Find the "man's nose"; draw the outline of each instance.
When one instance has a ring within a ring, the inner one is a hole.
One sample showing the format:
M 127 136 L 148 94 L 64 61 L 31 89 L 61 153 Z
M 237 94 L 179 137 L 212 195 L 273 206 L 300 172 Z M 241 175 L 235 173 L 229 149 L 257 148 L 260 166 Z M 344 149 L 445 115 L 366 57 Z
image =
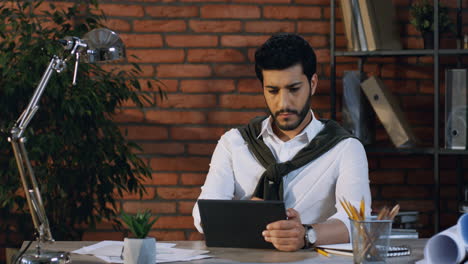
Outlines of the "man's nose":
M 289 109 L 290 107 L 291 99 L 289 93 L 283 89 L 281 89 L 279 93 L 279 99 L 278 97 L 279 103 L 279 108 L 282 109 Z

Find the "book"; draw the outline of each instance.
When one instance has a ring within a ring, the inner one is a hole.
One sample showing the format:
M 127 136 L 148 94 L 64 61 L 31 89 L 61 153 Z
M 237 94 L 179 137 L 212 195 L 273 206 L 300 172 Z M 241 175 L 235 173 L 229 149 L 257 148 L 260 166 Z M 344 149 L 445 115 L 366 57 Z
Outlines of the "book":
M 360 8 L 358 0 L 351 0 L 352 9 L 352 13 L 356 23 L 357 32 L 361 51 L 368 51 L 366 37 L 362 20 Z
M 398 28 L 395 22 L 394 7 L 391 0 L 358 0 L 362 22 L 367 43 L 367 48 L 369 51 L 380 50 L 397 50 L 402 49 Z
M 355 136 L 365 145 L 372 143 L 375 139 L 375 130 L 374 126 L 375 122 L 375 116 L 372 112 L 369 102 L 363 93 L 360 86 L 361 82 L 361 73 L 358 71 L 345 71 L 343 77 L 343 101 L 342 108 L 343 118 L 342 116 L 343 127 Z
M 351 3 L 350 0 L 341 0 L 341 8 L 343 17 L 343 21 L 347 43 L 348 50 L 353 51 L 360 51 L 360 46 L 359 41 L 357 37 L 357 30 L 354 17 L 352 11 Z

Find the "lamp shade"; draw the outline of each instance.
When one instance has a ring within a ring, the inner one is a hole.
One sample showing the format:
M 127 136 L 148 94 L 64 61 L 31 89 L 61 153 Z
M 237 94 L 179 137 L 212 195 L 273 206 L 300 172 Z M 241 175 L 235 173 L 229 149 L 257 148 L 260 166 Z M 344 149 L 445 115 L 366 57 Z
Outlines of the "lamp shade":
M 111 30 L 104 28 L 98 28 L 92 30 L 84 35 L 83 40 L 87 45 L 87 50 L 83 57 L 86 62 L 93 63 L 103 61 L 108 61 L 117 60 L 125 57 L 125 48 L 123 43 L 118 34 Z

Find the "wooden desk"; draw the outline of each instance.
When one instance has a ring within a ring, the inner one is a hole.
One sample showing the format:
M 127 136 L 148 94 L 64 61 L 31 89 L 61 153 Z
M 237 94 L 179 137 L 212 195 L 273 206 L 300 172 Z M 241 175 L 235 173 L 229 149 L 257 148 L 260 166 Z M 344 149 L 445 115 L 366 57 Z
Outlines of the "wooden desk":
M 210 250 L 209 255 L 213 256 L 213 258 L 199 260 L 187 262 L 171 262 L 175 264 L 208 264 L 223 263 L 227 264 L 240 263 L 275 263 L 308 264 L 319 263 L 330 264 L 351 263 L 353 262 L 351 257 L 333 255 L 332 257 L 325 257 L 313 251 L 303 250 L 295 252 L 282 252 L 275 250 L 254 249 L 206 247 L 204 241 L 174 241 L 170 243 L 176 243 L 178 248 Z M 391 245 L 407 245 L 411 247 L 413 253 L 409 256 L 388 258 L 386 263 L 413 263 L 423 258 L 423 249 L 427 239 L 411 239 L 407 240 L 396 240 L 392 241 Z M 60 241 L 50 245 L 44 245 L 44 248 L 65 251 L 72 251 L 82 247 L 97 243 L 89 241 Z M 73 263 L 74 264 L 106 263 L 105 262 L 92 256 L 84 255 L 71 254 Z M 31 246 L 33 249 L 34 243 Z M 26 241 L 23 245 L 25 247 Z

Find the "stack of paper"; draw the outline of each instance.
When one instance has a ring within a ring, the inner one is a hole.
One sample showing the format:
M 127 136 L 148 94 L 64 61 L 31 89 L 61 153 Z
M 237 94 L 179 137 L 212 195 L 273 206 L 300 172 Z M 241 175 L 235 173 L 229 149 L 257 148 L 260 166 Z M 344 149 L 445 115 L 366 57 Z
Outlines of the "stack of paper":
M 156 245 L 156 263 L 161 263 L 181 261 L 188 261 L 207 258 L 212 257 L 204 254 L 210 252 L 205 250 L 194 250 L 174 248 L 175 244 L 171 243 L 161 243 L 157 242 Z M 93 255 L 107 262 L 112 263 L 123 263 L 122 255 L 122 251 L 124 243 L 123 241 L 103 241 L 96 244 L 78 249 L 79 250 L 72 251 L 72 253 L 89 255 Z

